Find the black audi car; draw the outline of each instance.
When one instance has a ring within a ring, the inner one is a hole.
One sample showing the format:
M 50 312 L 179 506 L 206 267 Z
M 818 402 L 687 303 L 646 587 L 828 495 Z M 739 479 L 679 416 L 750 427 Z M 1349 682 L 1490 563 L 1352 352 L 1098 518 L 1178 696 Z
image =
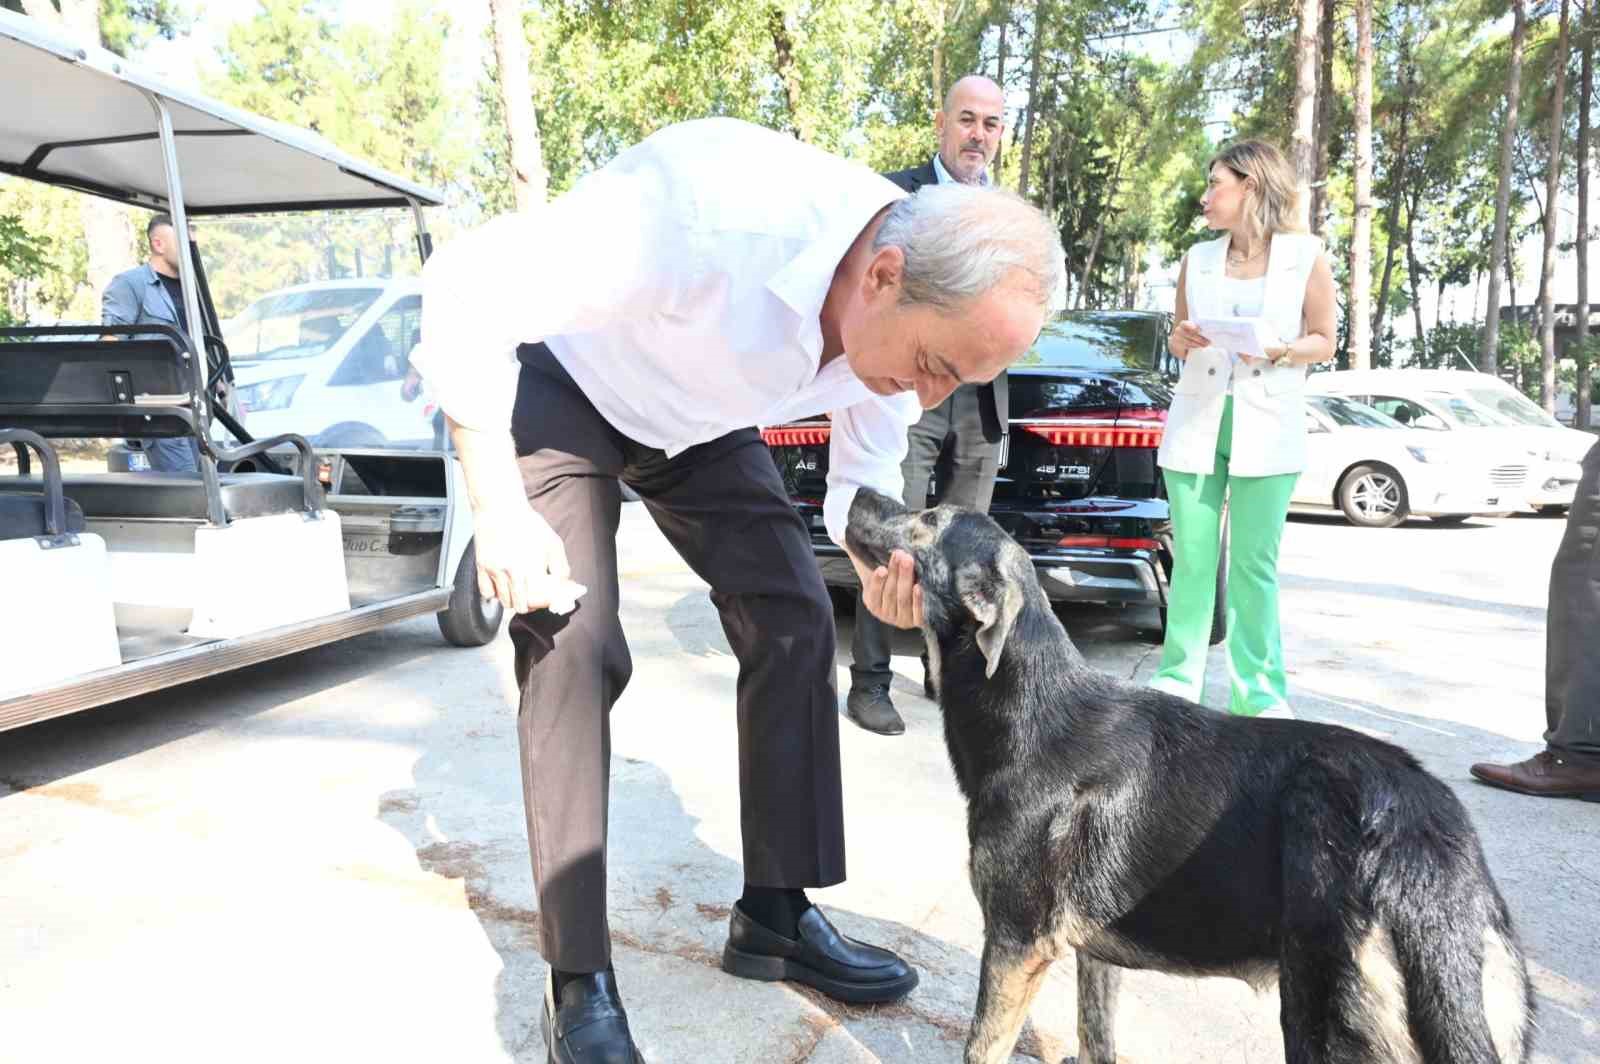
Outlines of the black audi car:
M 1156 458 L 1179 365 L 1165 350 L 1171 315 L 1138 311 L 1089 311 L 1068 313 L 1049 324 L 1031 349 L 1010 370 L 1010 418 L 990 515 L 1029 552 L 1048 596 L 1056 603 L 1089 602 L 1156 607 L 1164 626 L 1171 563 L 1169 511 Z M 828 539 L 822 520 L 830 425 L 823 419 L 766 428 L 763 433 L 799 513 L 807 521 L 823 576 L 841 604 L 853 599 L 858 578 L 843 551 Z M 1212 642 L 1222 636 L 1225 592 L 1220 574 Z M 930 483 L 930 497 L 937 493 L 938 470 Z

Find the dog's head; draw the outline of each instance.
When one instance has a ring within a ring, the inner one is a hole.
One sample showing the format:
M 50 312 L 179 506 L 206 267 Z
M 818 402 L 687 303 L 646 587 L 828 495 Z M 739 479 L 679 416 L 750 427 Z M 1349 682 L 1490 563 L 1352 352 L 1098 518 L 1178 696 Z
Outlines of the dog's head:
M 852 553 L 869 565 L 886 565 L 893 550 L 904 550 L 914 559 L 917 583 L 923 588 L 925 635 L 944 646 L 968 634 L 985 661 L 984 676 L 993 677 L 1030 587 L 1038 588 L 1032 565 L 1024 550 L 986 514 L 948 504 L 917 512 L 870 489 L 858 490 L 847 517 L 846 544 Z

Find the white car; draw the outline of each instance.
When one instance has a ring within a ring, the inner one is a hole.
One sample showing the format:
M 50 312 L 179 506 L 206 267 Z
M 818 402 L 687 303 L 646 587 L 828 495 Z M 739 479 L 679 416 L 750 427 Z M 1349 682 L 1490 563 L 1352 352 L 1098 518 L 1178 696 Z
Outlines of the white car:
M 301 433 L 319 447 L 442 448 L 442 418 L 409 365 L 409 355 L 419 339 L 421 316 L 420 280 L 374 278 L 320 282 L 283 289 L 259 298 L 222 327 L 235 372 L 236 392 L 246 427 L 258 438 L 289 432 Z
M 1382 369 L 1337 371 L 1312 374 L 1307 381 L 1308 394 L 1337 394 L 1361 400 L 1407 426 L 1439 433 L 1472 432 L 1493 440 L 1506 467 L 1524 463 L 1528 468 L 1521 495 L 1511 508 L 1558 512 L 1571 506 L 1581 472 L 1580 461 L 1597 439 L 1594 435 L 1564 427 L 1504 381 L 1484 373 L 1450 370 Z
M 1508 489 L 1495 483 L 1510 472 L 1496 467 L 1493 458 L 1476 440 L 1411 429 L 1369 406 L 1342 396 L 1312 395 L 1307 397 L 1307 465 L 1296 483 L 1291 505 L 1296 508 L 1340 509 L 1351 523 L 1366 527 L 1393 527 L 1411 516 L 1426 516 L 1442 523 L 1456 523 L 1475 515 L 1502 512 L 1516 506 L 1505 502 L 1507 494 L 1520 491 L 1520 484 Z

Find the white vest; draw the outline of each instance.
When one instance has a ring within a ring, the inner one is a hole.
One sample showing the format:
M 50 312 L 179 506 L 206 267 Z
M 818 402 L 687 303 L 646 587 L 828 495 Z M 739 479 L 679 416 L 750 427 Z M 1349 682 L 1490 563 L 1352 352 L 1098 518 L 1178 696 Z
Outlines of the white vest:
M 1214 347 L 1192 350 L 1185 361 L 1168 415 L 1157 461 L 1164 469 L 1206 475 L 1214 471 L 1220 425 L 1230 379 L 1234 396 L 1229 471 L 1232 476 L 1254 477 L 1300 472 L 1306 463 L 1303 365 L 1286 368 L 1232 362 L 1229 352 Z M 1303 305 L 1308 280 L 1321 249 L 1321 240 L 1311 235 L 1284 233 L 1272 237 L 1262 311 L 1285 343 L 1303 333 Z M 1233 316 L 1222 291 L 1229 236 L 1194 246 L 1187 254 L 1185 297 L 1189 318 Z

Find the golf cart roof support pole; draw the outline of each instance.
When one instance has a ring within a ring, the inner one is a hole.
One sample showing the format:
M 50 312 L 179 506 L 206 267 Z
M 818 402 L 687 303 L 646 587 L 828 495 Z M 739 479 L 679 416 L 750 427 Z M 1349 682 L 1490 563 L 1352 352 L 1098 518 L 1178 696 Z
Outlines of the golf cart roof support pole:
M 431 255 L 433 248 L 432 238 L 426 227 L 426 223 L 421 203 L 413 197 L 407 197 L 413 212 L 417 230 L 417 241 L 421 261 L 425 264 Z
M 207 364 L 202 330 L 197 328 L 202 321 L 194 267 L 190 257 L 191 241 L 183 195 L 174 130 L 170 112 L 161 97 L 147 89 L 140 88 L 141 92 L 152 105 L 156 116 L 167 189 L 167 201 L 180 252 L 178 259 L 180 285 L 185 311 L 186 331 L 192 351 L 186 354 L 192 387 L 190 399 L 196 439 L 199 470 L 206 490 L 208 519 L 214 526 L 227 524 L 214 459 L 209 453 L 209 423 L 207 395 Z

